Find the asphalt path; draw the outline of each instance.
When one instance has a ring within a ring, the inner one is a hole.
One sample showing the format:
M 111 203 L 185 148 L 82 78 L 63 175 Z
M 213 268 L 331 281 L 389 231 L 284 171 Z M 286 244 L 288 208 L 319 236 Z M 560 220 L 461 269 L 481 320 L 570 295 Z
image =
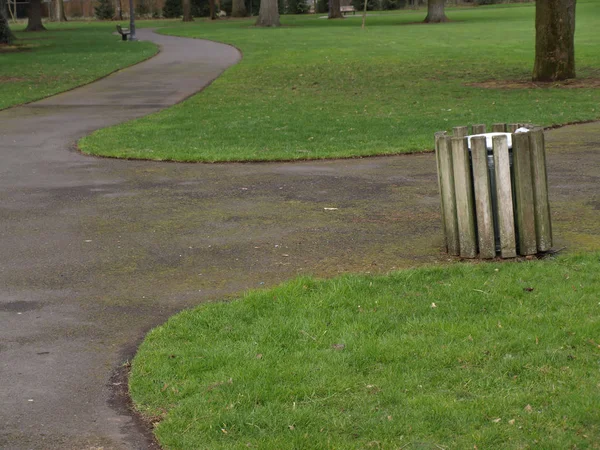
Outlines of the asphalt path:
M 0 111 L 0 449 L 142 449 L 155 447 L 148 429 L 129 411 L 122 374 L 145 332 L 181 309 L 238 294 L 246 289 L 267 287 L 299 274 L 326 276 L 352 271 L 381 273 L 396 268 L 449 261 L 442 252 L 435 163 L 431 154 L 316 162 L 239 164 L 184 164 L 90 158 L 73 150 L 77 139 L 96 129 L 146 115 L 176 103 L 200 90 L 241 57 L 236 49 L 219 43 L 157 35 L 146 29 L 137 34 L 162 46 L 158 56 L 81 88 L 27 105 Z M 553 130 L 547 134 L 549 170 L 556 247 L 578 250 L 600 249 L 600 125 L 594 123 Z

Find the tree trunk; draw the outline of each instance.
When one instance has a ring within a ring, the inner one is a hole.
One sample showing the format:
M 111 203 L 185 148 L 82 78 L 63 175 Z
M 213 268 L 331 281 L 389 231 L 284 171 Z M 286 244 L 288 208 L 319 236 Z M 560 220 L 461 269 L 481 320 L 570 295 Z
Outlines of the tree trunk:
M 342 19 L 344 18 L 340 8 L 340 0 L 329 0 L 329 8 L 328 19 Z
M 245 0 L 233 0 L 232 5 L 232 17 L 245 17 L 248 15 L 245 3 Z
M 278 9 L 278 0 L 261 0 L 260 4 L 259 15 L 255 26 L 268 27 L 276 27 L 280 26 L 280 17 Z
M 14 36 L 11 31 L 9 27 L 7 13 L 7 2 L 4 0 L 0 0 L 0 44 L 11 44 L 14 40 Z
M 30 0 L 28 11 L 28 23 L 25 31 L 46 31 L 42 23 L 42 7 L 41 0 Z
M 209 14 L 210 20 L 216 20 L 215 4 L 215 0 L 209 0 Z
M 121 0 L 115 0 L 114 3 L 114 9 L 115 13 L 113 19 L 114 20 L 123 20 L 122 7 Z
M 424 21 L 426 23 L 439 23 L 448 21 L 444 11 L 445 7 L 445 0 L 428 0 L 428 12 L 427 16 Z
M 191 1 L 189 0 L 183 0 L 182 7 L 183 5 L 183 22 L 189 22 L 193 21 L 193 18 L 191 14 Z
M 362 18 L 362 22 L 361 29 L 365 29 L 366 16 L 367 14 L 368 0 L 364 0 L 364 5 Z
M 568 79 L 576 77 L 575 68 L 574 44 L 576 0 L 536 0 L 536 48 L 533 75 L 533 81 L 555 81 Z
M 62 0 L 56 0 L 55 3 L 55 20 L 59 22 L 67 21 L 66 20 L 64 8 L 64 1 Z

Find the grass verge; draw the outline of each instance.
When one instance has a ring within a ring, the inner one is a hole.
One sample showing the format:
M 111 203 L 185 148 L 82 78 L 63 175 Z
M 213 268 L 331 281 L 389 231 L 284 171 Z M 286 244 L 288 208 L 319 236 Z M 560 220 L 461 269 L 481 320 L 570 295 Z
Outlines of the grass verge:
M 81 141 L 80 147 L 86 153 L 118 157 L 189 161 L 279 160 L 346 157 L 421 151 L 432 148 L 432 138 L 435 131 L 469 123 L 528 122 L 546 126 L 599 118 L 600 95 L 597 88 L 532 87 L 522 83 L 530 79 L 534 56 L 534 4 L 512 7 L 487 7 L 447 10 L 453 22 L 437 25 L 423 25 L 424 11 L 407 11 L 369 16 L 366 30 L 360 30 L 360 18 L 350 17 L 341 21 L 328 21 L 315 16 L 282 16 L 284 27 L 277 29 L 256 29 L 252 20 L 199 21 L 163 29 L 163 33 L 186 37 L 205 38 L 232 44 L 242 50 L 245 58 L 200 94 L 179 105 L 149 117 L 97 132 Z M 576 47 L 578 76 L 583 79 L 599 79 L 600 55 L 595 35 L 600 25 L 600 4 L 596 2 L 578 2 Z M 490 80 L 500 81 L 497 89 Z
M 302 277 L 271 290 L 252 292 L 230 303 L 207 304 L 172 317 L 166 324 L 150 332 L 133 362 L 129 385 L 136 406 L 146 416 L 163 418 L 154 430 L 160 442 L 166 449 L 233 448 L 285 449 L 290 448 L 596 448 L 600 438 L 600 277 L 600 253 L 595 253 L 543 261 L 499 264 L 459 265 L 403 271 L 384 276 L 348 276 L 322 281 Z
M 114 23 L 79 22 L 64 24 L 45 24 L 49 31 L 41 32 L 25 32 L 14 30 L 18 39 L 15 46 L 10 49 L 0 49 L 0 110 L 8 107 L 41 99 L 93 81 L 119 69 L 133 64 L 148 58 L 157 52 L 157 47 L 149 42 L 122 42 L 118 36 L 113 36 Z

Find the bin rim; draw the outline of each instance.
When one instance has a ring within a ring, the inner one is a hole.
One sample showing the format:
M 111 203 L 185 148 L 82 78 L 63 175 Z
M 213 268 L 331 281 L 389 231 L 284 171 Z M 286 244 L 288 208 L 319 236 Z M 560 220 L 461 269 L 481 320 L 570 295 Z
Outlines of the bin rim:
M 493 142 L 493 137 L 498 136 L 506 136 L 507 140 L 508 148 L 512 150 L 512 134 L 505 132 L 493 132 L 489 133 L 485 133 L 466 136 L 468 141 L 468 149 L 471 150 L 471 139 L 475 137 L 486 137 L 486 147 L 488 150 L 492 150 Z

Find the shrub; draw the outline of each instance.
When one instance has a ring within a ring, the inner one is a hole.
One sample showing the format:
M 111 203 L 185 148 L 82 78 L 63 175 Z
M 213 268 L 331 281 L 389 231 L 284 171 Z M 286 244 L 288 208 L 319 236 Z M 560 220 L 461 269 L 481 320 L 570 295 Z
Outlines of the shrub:
M 191 12 L 193 17 L 208 17 L 210 14 L 210 9 L 208 0 L 191 0 Z M 217 8 L 216 3 L 214 8 Z
M 114 16 L 115 11 L 111 0 L 98 0 L 98 4 L 94 7 L 95 13 L 96 18 L 100 20 L 111 20 Z
M 306 2 L 305 0 L 287 0 L 287 8 L 286 13 L 291 14 L 303 14 L 308 12 L 309 6 Z
M 317 13 L 328 13 L 329 11 L 329 5 L 328 0 L 318 0 L 317 3 Z
M 141 16 L 146 16 L 150 14 L 151 12 L 151 8 L 149 4 L 148 0 L 138 0 L 137 4 L 135 8 L 136 15 Z
M 163 17 L 168 18 L 174 18 L 181 17 L 183 14 L 182 4 L 181 0 L 166 0 L 163 9 Z
M 381 9 L 378 0 L 368 0 L 367 3 L 367 9 L 368 11 L 379 10 Z M 358 11 L 363 11 L 364 9 L 364 0 L 352 0 L 352 6 Z

